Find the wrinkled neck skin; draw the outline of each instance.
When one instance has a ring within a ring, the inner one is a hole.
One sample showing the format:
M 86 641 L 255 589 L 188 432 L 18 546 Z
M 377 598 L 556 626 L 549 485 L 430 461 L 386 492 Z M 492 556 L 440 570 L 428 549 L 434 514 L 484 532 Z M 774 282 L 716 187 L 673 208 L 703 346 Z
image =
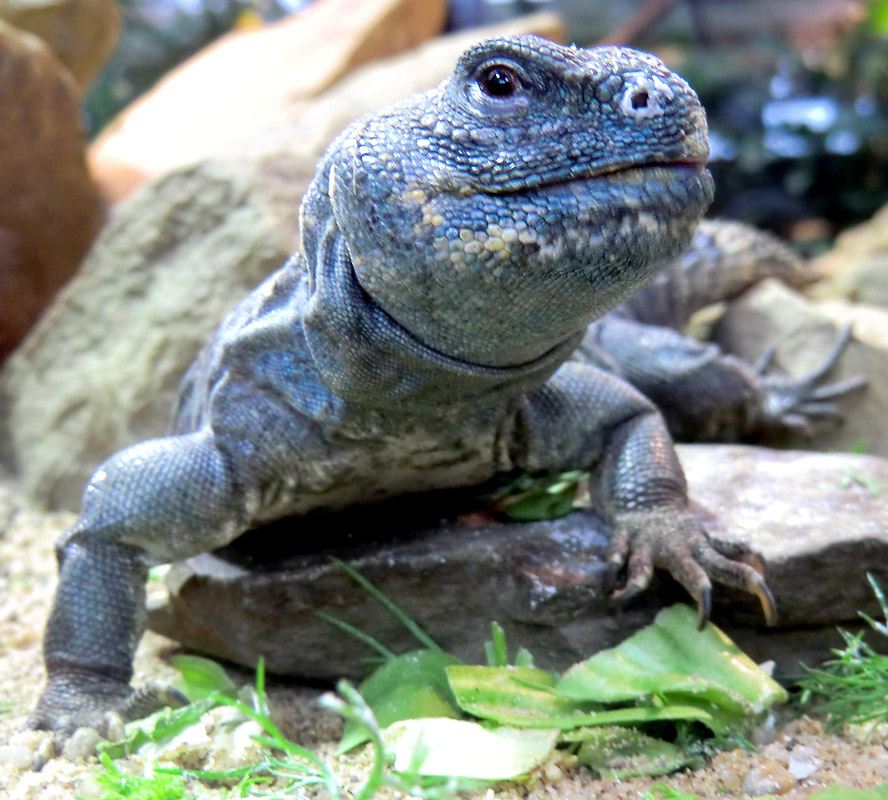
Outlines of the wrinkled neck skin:
M 329 171 L 333 217 L 344 237 L 357 281 L 373 301 L 421 342 L 434 349 L 473 364 L 502 367 L 522 365 L 538 359 L 624 301 L 685 250 L 708 200 L 687 203 L 671 184 L 640 172 L 626 177 L 636 185 L 608 178 L 506 195 L 473 194 L 466 196 L 394 179 L 387 185 L 361 174 L 354 151 L 357 142 L 349 142 L 349 155 Z M 694 192 L 703 195 L 701 173 L 689 169 L 686 178 Z
M 305 266 L 300 259 L 292 261 L 289 268 L 308 273 L 308 300 L 301 320 L 307 347 L 326 384 L 340 397 L 359 407 L 411 409 L 416 417 L 447 415 L 455 407 L 469 414 L 469 406 L 499 406 L 544 383 L 578 346 L 583 331 L 568 336 L 540 356 L 520 364 L 505 366 L 475 364 L 428 345 L 396 320 L 362 288 L 355 273 L 345 238 L 332 215 L 319 225 L 308 224 L 307 215 L 330 210 L 326 195 L 310 191 L 303 208 Z

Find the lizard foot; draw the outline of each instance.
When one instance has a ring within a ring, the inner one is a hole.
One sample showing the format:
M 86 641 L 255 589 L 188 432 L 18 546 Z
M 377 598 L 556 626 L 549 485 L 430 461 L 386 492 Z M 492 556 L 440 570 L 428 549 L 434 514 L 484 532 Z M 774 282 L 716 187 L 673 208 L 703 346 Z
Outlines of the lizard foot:
M 841 332 L 832 349 L 820 364 L 809 372 L 797 377 L 782 375 L 765 375 L 774 358 L 774 347 L 770 346 L 764 351 L 755 366 L 761 388 L 764 394 L 762 406 L 762 427 L 767 430 L 788 431 L 797 432 L 808 437 L 812 436 L 817 423 L 825 421 L 841 422 L 843 415 L 835 400 L 863 387 L 867 382 L 864 376 L 859 375 L 829 384 L 821 383 L 841 357 L 852 337 L 852 330 L 849 324 Z
M 712 581 L 742 589 L 758 596 L 767 625 L 774 625 L 776 621 L 776 605 L 763 577 L 763 562 L 759 555 L 743 544 L 722 542 L 710 539 L 699 520 L 690 510 L 673 508 L 663 508 L 655 510 L 626 512 L 617 516 L 611 541 L 608 560 L 615 572 L 627 568 L 624 587 L 613 593 L 619 599 L 631 598 L 649 586 L 654 568 L 665 568 L 692 596 L 697 606 L 699 627 L 703 627 L 710 617 Z
M 176 690 L 157 682 L 151 682 L 136 690 L 122 681 L 88 672 L 67 672 L 51 676 L 34 712 L 28 718 L 28 725 L 36 729 L 53 731 L 59 741 L 69 738 L 80 728 L 92 728 L 103 738 L 122 739 L 124 723 L 144 717 L 166 706 L 177 707 L 187 704 L 186 698 Z

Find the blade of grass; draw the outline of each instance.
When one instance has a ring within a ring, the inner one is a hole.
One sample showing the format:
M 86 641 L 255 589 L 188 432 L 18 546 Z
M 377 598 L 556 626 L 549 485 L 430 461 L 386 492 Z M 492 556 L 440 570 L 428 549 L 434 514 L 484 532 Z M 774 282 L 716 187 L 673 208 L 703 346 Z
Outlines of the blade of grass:
M 391 660 L 397 655 L 383 645 L 373 637 L 356 627 L 333 615 L 323 611 L 317 611 L 316 614 L 330 625 L 351 636 L 379 654 L 386 660 Z
M 392 600 L 350 565 L 338 558 L 331 557 L 331 561 L 349 577 L 366 591 L 392 614 L 417 640 L 424 648 L 435 650 L 443 649 L 424 631 Z

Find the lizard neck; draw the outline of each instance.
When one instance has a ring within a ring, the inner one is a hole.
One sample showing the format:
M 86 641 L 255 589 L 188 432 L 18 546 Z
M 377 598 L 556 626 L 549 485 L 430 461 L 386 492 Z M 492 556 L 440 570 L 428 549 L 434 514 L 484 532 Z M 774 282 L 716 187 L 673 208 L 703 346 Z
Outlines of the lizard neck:
M 310 278 L 310 295 L 302 322 L 305 340 L 314 362 L 325 382 L 338 396 L 357 405 L 383 407 L 408 405 L 417 411 L 464 403 L 496 404 L 509 401 L 544 383 L 569 356 L 582 338 L 583 330 L 570 336 L 541 356 L 524 364 L 502 367 L 473 364 L 453 357 L 427 346 L 385 312 L 361 287 L 353 270 L 343 236 L 339 233 L 330 241 L 323 258 L 317 259 Z

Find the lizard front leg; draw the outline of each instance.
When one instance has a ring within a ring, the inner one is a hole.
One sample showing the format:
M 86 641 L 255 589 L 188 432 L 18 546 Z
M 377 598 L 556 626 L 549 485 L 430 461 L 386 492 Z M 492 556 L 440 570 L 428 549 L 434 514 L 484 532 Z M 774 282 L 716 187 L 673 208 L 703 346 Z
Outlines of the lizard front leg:
M 664 421 L 652 403 L 619 378 L 590 365 L 570 362 L 563 365 L 545 386 L 527 395 L 518 414 L 513 459 L 517 467 L 533 472 L 551 472 L 580 468 L 591 468 L 595 477 L 595 505 L 614 526 L 608 559 L 616 572 L 625 568 L 625 584 L 615 595 L 627 599 L 649 585 L 654 567 L 667 569 L 695 600 L 701 626 L 708 619 L 711 605 L 711 580 L 753 592 L 760 599 L 768 625 L 777 618 L 773 600 L 760 571 L 760 559 L 745 546 L 711 541 L 698 517 L 689 509 L 686 482 Z
M 153 705 L 163 706 L 170 697 L 141 695 L 130 687 L 133 655 L 145 628 L 145 583 L 149 566 L 194 555 L 230 541 L 245 525 L 234 469 L 209 431 L 149 441 L 118 453 L 98 468 L 85 492 L 82 512 L 77 524 L 58 542 L 59 583 L 44 638 L 44 657 L 48 683 L 29 722 L 34 727 L 70 734 L 78 727 L 90 726 L 105 734 L 113 711 L 125 718 L 139 716 Z

